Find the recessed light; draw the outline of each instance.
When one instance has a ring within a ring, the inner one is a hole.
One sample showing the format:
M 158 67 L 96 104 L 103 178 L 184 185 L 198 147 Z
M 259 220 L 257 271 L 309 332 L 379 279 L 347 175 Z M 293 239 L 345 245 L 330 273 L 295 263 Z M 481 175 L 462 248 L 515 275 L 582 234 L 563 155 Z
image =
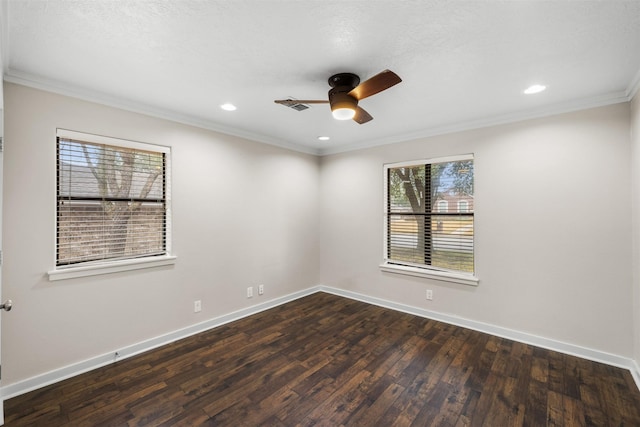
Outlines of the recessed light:
M 220 105 L 220 108 L 226 111 L 234 111 L 238 108 L 236 106 L 230 103 L 227 103 Z
M 326 141 L 330 140 L 330 137 L 328 136 L 318 136 L 318 138 L 317 139 L 321 141 Z
M 534 94 L 539 93 L 545 90 L 547 86 L 536 84 L 529 87 L 525 90 L 524 89 L 524 94 Z

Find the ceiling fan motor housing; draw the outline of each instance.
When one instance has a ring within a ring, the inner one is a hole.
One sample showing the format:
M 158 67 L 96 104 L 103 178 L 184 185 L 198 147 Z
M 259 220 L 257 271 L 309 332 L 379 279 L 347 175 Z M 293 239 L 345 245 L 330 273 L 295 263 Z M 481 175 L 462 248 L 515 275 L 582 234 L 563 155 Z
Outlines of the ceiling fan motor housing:
M 328 81 L 331 88 L 349 87 L 348 91 L 349 91 L 356 87 L 360 82 L 360 78 L 356 75 L 352 73 L 339 73 L 330 77 Z
M 332 88 L 328 93 L 331 110 L 343 109 L 356 110 L 359 101 L 354 97 L 348 94 L 352 90 L 359 84 L 360 80 L 357 75 L 350 73 L 340 73 L 330 77 L 328 81 L 329 84 Z
M 358 100 L 348 94 L 348 91 L 336 91 L 333 88 L 329 93 L 329 100 L 332 111 L 338 109 L 348 109 L 355 110 L 358 104 Z

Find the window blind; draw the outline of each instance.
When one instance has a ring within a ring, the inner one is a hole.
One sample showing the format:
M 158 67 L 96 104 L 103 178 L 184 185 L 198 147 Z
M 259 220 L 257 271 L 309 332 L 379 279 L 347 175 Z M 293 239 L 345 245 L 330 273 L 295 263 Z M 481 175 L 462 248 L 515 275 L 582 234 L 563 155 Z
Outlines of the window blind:
M 386 220 L 385 245 L 387 262 L 433 269 L 469 273 L 474 273 L 474 202 L 473 157 L 462 157 L 461 159 L 402 164 L 397 166 L 389 165 L 386 169 Z
M 93 142 L 58 135 L 57 142 L 57 233 L 56 266 L 74 265 L 82 263 L 134 258 L 167 254 L 167 156 L 165 152 L 131 147 L 134 143 L 124 146 Z

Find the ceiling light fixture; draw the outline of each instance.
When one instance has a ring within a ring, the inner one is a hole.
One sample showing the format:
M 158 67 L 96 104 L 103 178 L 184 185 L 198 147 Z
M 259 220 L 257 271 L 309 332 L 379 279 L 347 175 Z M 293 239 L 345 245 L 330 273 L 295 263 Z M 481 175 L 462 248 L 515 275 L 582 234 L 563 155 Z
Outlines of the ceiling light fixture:
M 338 120 L 348 120 L 353 119 L 355 115 L 358 102 L 355 98 L 351 96 L 344 92 L 339 92 L 331 94 L 333 95 L 330 98 L 330 103 L 333 117 Z
M 226 111 L 234 111 L 238 108 L 236 106 L 230 103 L 227 103 L 220 105 L 220 108 Z
M 327 141 L 331 138 L 328 136 L 318 136 L 318 138 L 317 139 L 321 141 Z
M 536 84 L 529 87 L 525 90 L 524 89 L 524 94 L 534 94 L 539 93 L 545 90 L 547 86 Z

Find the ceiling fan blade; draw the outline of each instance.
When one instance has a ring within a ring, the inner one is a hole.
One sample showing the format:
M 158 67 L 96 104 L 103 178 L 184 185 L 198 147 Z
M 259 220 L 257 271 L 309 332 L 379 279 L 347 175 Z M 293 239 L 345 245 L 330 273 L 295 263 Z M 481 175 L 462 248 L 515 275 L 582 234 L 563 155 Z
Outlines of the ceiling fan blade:
M 401 78 L 396 74 L 388 69 L 383 71 L 360 84 L 349 92 L 349 94 L 358 100 L 361 100 L 385 90 L 401 82 Z
M 353 120 L 360 124 L 363 124 L 368 122 L 372 120 L 373 118 L 369 113 L 362 108 L 358 106 L 356 109 L 355 117 L 354 115 Z
M 284 105 L 305 104 L 325 104 L 330 102 L 327 100 L 303 100 L 291 99 L 287 99 L 285 100 L 275 100 L 274 102 L 278 104 Z

